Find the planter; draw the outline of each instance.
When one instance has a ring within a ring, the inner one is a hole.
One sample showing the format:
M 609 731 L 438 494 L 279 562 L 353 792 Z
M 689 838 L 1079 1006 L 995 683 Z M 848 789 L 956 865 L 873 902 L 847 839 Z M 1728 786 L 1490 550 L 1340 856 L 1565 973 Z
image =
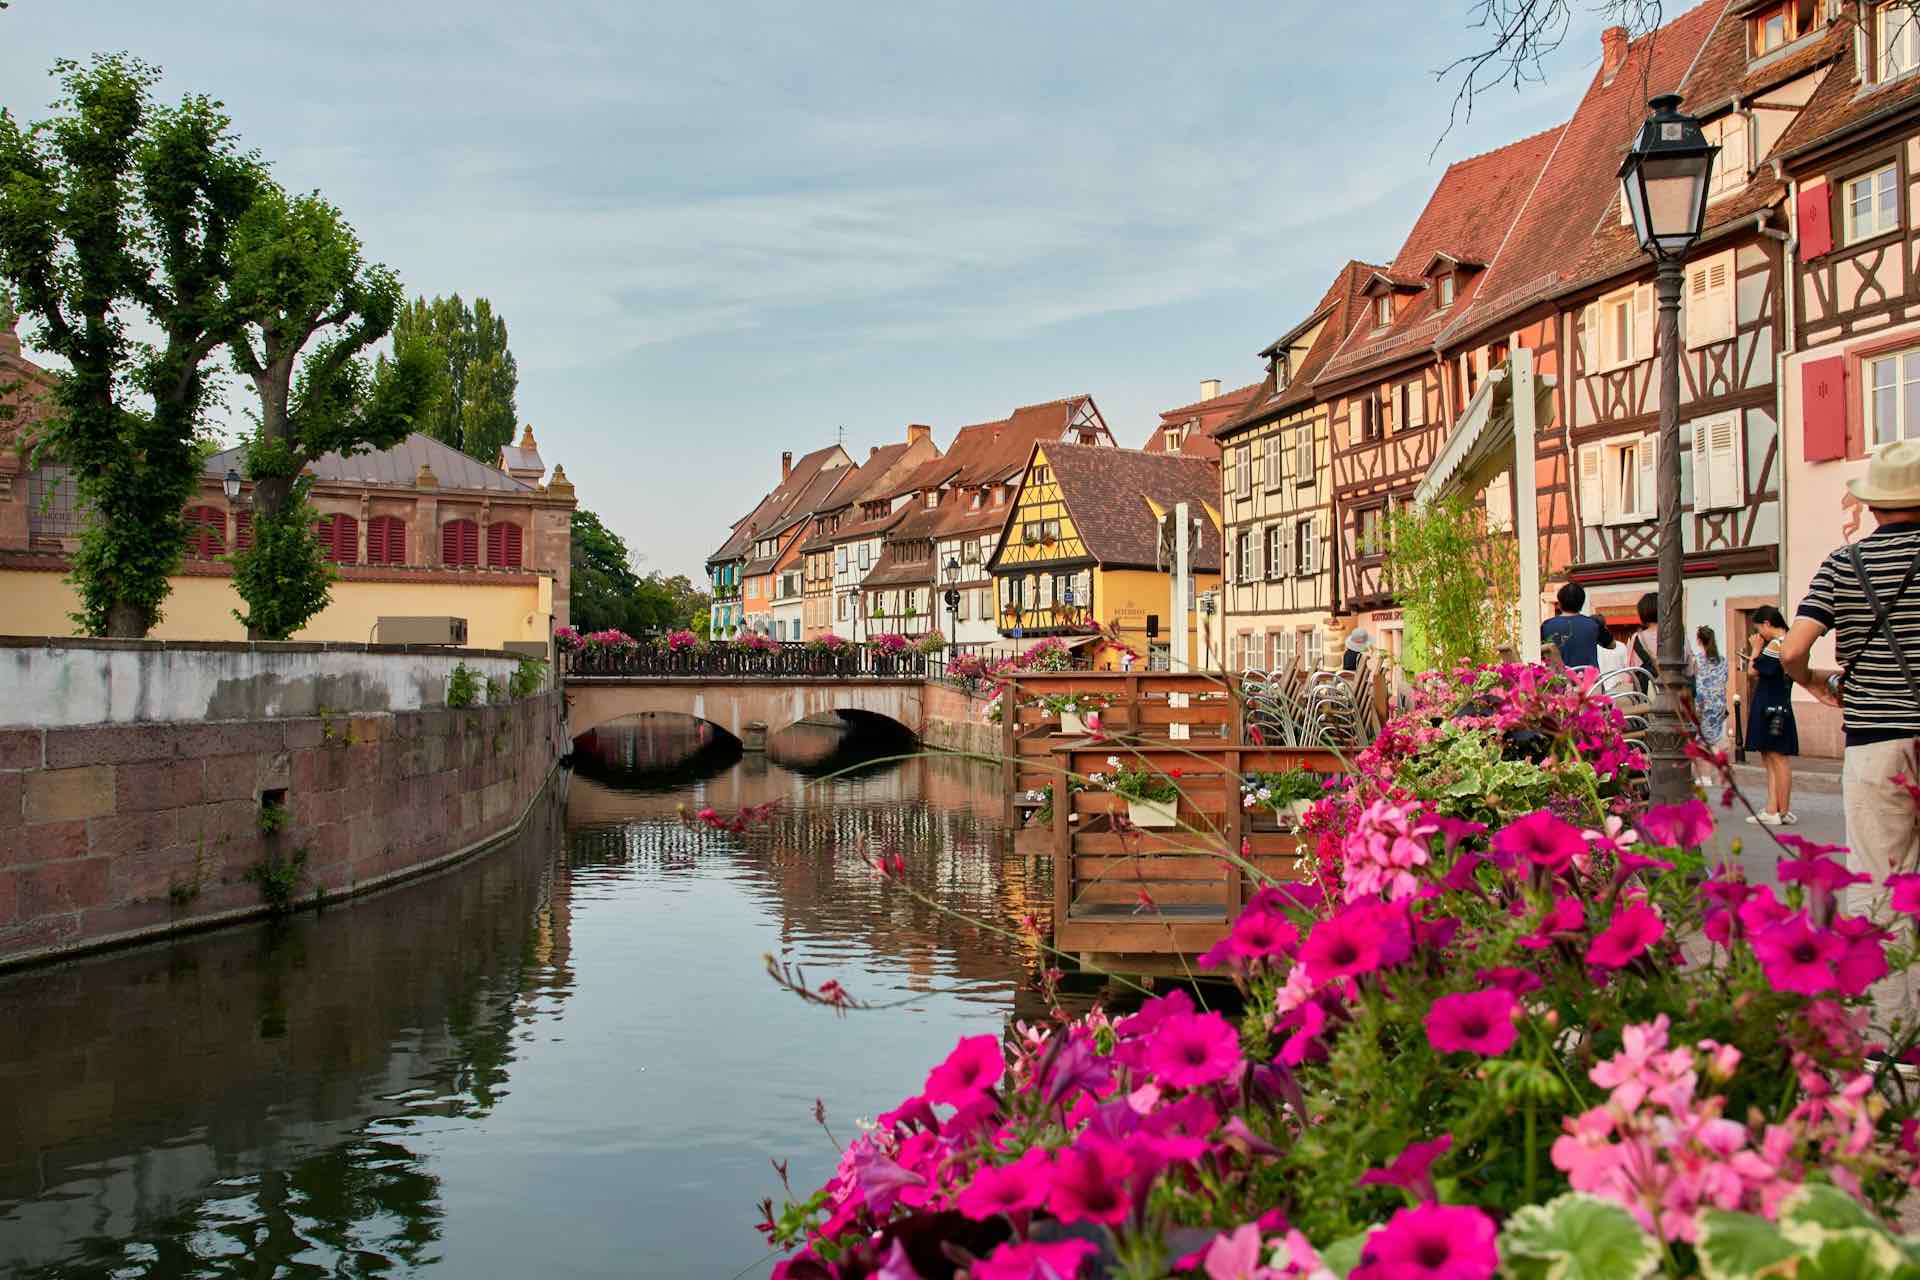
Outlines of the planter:
M 1057 732 L 1061 735 L 1085 737 L 1088 733 L 1088 728 L 1082 716 L 1077 712 L 1063 710 L 1060 714 L 1060 726 Z
M 1129 819 L 1134 826 L 1144 829 L 1168 829 L 1178 826 L 1177 811 L 1177 801 L 1158 802 L 1127 797 Z
M 1316 802 L 1312 800 L 1298 800 L 1289 803 L 1288 808 L 1293 824 L 1297 827 L 1303 823 L 1308 812 L 1312 806 Z

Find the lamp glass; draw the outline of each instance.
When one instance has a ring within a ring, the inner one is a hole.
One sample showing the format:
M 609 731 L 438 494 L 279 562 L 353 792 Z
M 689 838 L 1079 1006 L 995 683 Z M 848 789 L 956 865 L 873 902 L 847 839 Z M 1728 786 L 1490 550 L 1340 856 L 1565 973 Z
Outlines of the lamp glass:
M 242 478 L 236 469 L 229 468 L 222 480 L 223 493 L 230 502 L 239 498 L 242 486 Z

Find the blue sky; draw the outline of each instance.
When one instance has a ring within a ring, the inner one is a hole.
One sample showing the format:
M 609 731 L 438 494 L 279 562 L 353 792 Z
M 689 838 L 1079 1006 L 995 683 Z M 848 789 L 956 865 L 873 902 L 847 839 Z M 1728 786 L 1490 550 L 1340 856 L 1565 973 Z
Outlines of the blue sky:
M 165 93 L 213 93 L 289 188 L 324 190 L 413 292 L 487 295 L 507 318 L 521 373 L 519 410 L 592 506 L 655 568 L 698 575 L 704 554 L 777 477 L 778 454 L 844 438 L 856 456 L 927 421 L 943 445 L 957 426 L 1002 416 L 1013 406 L 1089 391 L 1124 445 L 1141 444 L 1162 409 L 1193 400 L 1203 377 L 1238 385 L 1258 377 L 1257 350 L 1300 320 L 1347 257 L 1391 257 L 1446 163 L 1556 123 L 1570 113 L 1598 61 L 1597 23 L 1578 21 L 1541 84 L 1491 93 L 1430 159 L 1453 95 L 1432 70 L 1475 46 L 1467 0 L 1346 3 L 666 4 L 602 0 L 394 0 L 301 6 L 255 0 L 17 0 L 0 18 L 0 105 L 33 117 L 51 97 L 53 59 L 124 48 L 166 69 Z

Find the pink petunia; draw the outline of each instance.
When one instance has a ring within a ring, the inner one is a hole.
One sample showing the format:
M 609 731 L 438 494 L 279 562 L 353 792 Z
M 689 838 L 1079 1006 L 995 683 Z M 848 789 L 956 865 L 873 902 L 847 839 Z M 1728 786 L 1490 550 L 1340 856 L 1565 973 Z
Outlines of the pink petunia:
M 1769 982 L 1778 990 L 1817 996 L 1837 986 L 1835 965 L 1846 951 L 1846 942 L 1835 933 L 1813 929 L 1806 913 L 1802 912 L 1754 931 L 1751 946 Z
M 1369 1170 L 1357 1181 L 1359 1186 L 1382 1185 L 1406 1189 L 1426 1198 L 1433 1198 L 1435 1191 L 1431 1176 L 1431 1165 L 1452 1147 L 1452 1136 L 1443 1134 L 1437 1139 L 1409 1144 L 1386 1168 Z
M 1556 900 L 1539 922 L 1534 932 L 1516 940 L 1518 945 L 1534 950 L 1549 948 L 1559 935 L 1572 935 L 1585 927 L 1585 909 L 1580 900 L 1572 897 L 1561 897 Z
M 1475 981 L 1507 990 L 1517 997 L 1542 988 L 1544 982 L 1538 975 L 1529 970 L 1511 967 L 1500 967 L 1478 970 L 1475 974 Z
M 1920 914 L 1920 874 L 1897 874 L 1888 877 L 1885 883 L 1891 894 L 1891 910 L 1907 914 Z
M 1490 1280 L 1499 1265 L 1494 1222 L 1484 1211 L 1468 1206 L 1445 1206 L 1429 1202 L 1396 1212 L 1384 1227 L 1369 1235 L 1363 1247 L 1360 1264 L 1350 1273 L 1350 1280 Z
M 1834 964 L 1835 984 L 1842 995 L 1861 996 L 1876 982 L 1885 977 L 1889 971 L 1883 944 L 1888 935 L 1869 919 L 1848 916 L 1835 922 L 1833 932 L 1844 941 L 1844 949 Z
M 1063 1222 L 1086 1221 L 1116 1225 L 1126 1220 L 1130 1210 L 1129 1177 L 1133 1170 L 1133 1159 L 1121 1146 L 1101 1139 L 1083 1137 L 1078 1143 L 1057 1153 L 1046 1207 Z
M 1622 968 L 1642 954 L 1665 935 L 1665 925 L 1648 905 L 1636 902 L 1616 912 L 1606 929 L 1593 939 L 1586 954 L 1587 963 L 1594 968 L 1612 970 Z
M 1661 805 L 1650 808 L 1638 822 L 1638 829 L 1650 842 L 1664 847 L 1688 849 L 1698 848 L 1712 838 L 1714 823 L 1710 811 L 1704 802 L 1696 799 L 1675 805 Z
M 1492 847 L 1496 852 L 1523 859 L 1554 873 L 1567 869 L 1575 856 L 1585 852 L 1587 843 L 1582 831 L 1546 810 L 1540 810 L 1514 821 L 1493 836 Z
M 1386 932 L 1375 913 L 1359 909 L 1350 909 L 1316 924 L 1301 949 L 1300 956 L 1315 983 L 1323 985 L 1338 978 L 1356 976 L 1372 972 L 1381 967 L 1387 940 Z
M 1000 1245 L 988 1258 L 975 1264 L 970 1271 L 975 1280 L 1076 1280 L 1086 1259 L 1099 1252 L 1094 1242 L 1082 1239 L 1064 1239 L 1053 1242 L 1011 1242 Z
M 1436 1000 L 1426 1016 L 1425 1024 L 1430 1044 L 1439 1053 L 1470 1052 L 1486 1056 L 1498 1056 L 1511 1047 L 1517 1037 L 1514 1016 L 1519 1007 L 1512 993 L 1499 988 L 1478 992 L 1445 995 Z
M 999 1082 L 1005 1071 L 1005 1061 L 999 1038 L 990 1034 L 963 1038 L 945 1060 L 929 1074 L 924 1091 L 925 1099 L 930 1103 L 960 1106 L 972 1102 Z
M 1047 1153 L 1043 1148 L 1031 1148 L 1014 1163 L 1001 1166 L 983 1166 L 954 1201 L 955 1207 L 970 1220 L 981 1221 L 998 1215 L 1029 1211 L 1044 1203 L 1051 1184 L 1051 1168 Z
M 1167 1088 L 1196 1088 L 1223 1080 L 1239 1069 L 1242 1061 L 1238 1036 L 1232 1025 L 1217 1012 L 1176 1015 L 1161 1022 L 1148 1048 L 1146 1064 L 1155 1081 Z
M 1262 1258 L 1264 1251 L 1260 1227 L 1254 1223 L 1246 1223 L 1229 1235 L 1223 1234 L 1213 1239 L 1204 1256 L 1204 1267 L 1208 1280 L 1267 1280 L 1277 1274 L 1264 1265 Z
M 1233 954 L 1246 960 L 1264 960 L 1285 955 L 1297 945 L 1299 938 L 1298 930 L 1289 920 L 1270 912 L 1245 911 L 1235 922 L 1230 935 Z

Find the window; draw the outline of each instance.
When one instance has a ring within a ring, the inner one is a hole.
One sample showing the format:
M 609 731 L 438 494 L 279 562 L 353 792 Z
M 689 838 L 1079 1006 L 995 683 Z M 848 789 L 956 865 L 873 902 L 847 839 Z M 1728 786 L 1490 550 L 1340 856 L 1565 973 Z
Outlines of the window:
M 1295 480 L 1298 485 L 1307 486 L 1314 484 L 1317 472 L 1314 428 L 1309 426 L 1298 431 L 1295 442 Z
M 1651 434 L 1581 446 L 1579 454 L 1580 501 L 1583 525 L 1638 523 L 1654 519 L 1657 436 Z
M 1317 550 L 1313 521 L 1310 517 L 1296 521 L 1293 532 L 1293 563 L 1295 575 L 1310 576 L 1317 571 Z
M 1247 530 L 1237 533 L 1235 545 L 1235 569 L 1237 582 L 1244 584 L 1253 581 L 1252 566 L 1252 535 Z
M 1359 439 L 1364 442 L 1377 441 L 1380 437 L 1380 430 L 1378 408 L 1374 396 L 1370 393 L 1363 396 L 1356 402 L 1359 425 Z
M 1266 578 L 1276 579 L 1282 576 L 1286 561 L 1285 529 L 1283 525 L 1275 524 L 1267 527 L 1265 552 L 1266 564 Z
M 225 553 L 225 513 L 217 508 L 203 505 L 188 508 L 184 513 L 187 535 L 185 550 L 187 556 L 194 559 L 210 560 Z
M 1490 481 L 1485 491 L 1486 526 L 1489 531 L 1502 532 L 1512 531 L 1514 525 L 1513 514 L 1512 483 L 1511 473 L 1503 473 Z
M 1392 393 L 1394 423 L 1403 431 L 1425 426 L 1425 395 L 1424 380 L 1417 379 L 1397 385 Z
M 870 543 L 862 543 L 858 549 L 858 569 L 863 572 L 870 568 L 872 548 Z
M 1878 80 L 1885 81 L 1913 71 L 1920 63 L 1920 17 L 1905 2 L 1880 3 L 1875 12 L 1875 45 L 1877 52 Z
M 842 546 L 835 549 L 835 569 L 837 573 L 844 573 L 849 567 L 848 547 Z
M 54 540 L 78 536 L 84 526 L 86 506 L 78 496 L 76 479 L 69 468 L 43 463 L 35 468 L 29 477 L 28 488 L 29 505 L 28 514 L 30 536 L 37 540 Z
M 1003 486 L 995 488 L 993 495 L 993 505 L 997 507 L 1004 505 L 1007 499 L 1007 489 Z
M 1278 488 L 1283 482 L 1284 451 L 1279 438 L 1275 436 L 1265 439 L 1264 446 L 1263 464 L 1264 484 L 1269 489 Z
M 1735 296 L 1733 286 L 1734 254 L 1730 251 L 1688 264 L 1683 319 L 1687 347 L 1691 349 L 1733 338 L 1736 329 Z
M 1356 540 L 1357 554 L 1363 558 L 1383 554 L 1385 550 L 1385 509 L 1381 507 L 1371 507 L 1356 512 Z
M 1692 449 L 1693 511 L 1702 511 L 1742 507 L 1745 503 L 1743 480 L 1743 448 L 1740 412 L 1734 411 L 1695 421 L 1692 425 Z
M 978 564 L 980 557 L 980 548 L 977 542 L 969 540 L 960 546 L 960 558 L 963 564 Z
M 1788 42 L 1788 19 L 1786 9 L 1783 7 L 1753 19 L 1753 51 L 1756 57 L 1783 46 Z
M 1888 163 L 1880 168 L 1846 181 L 1843 188 L 1843 243 L 1851 245 L 1896 229 L 1900 225 L 1898 202 L 1896 164 Z
M 461 519 L 450 521 L 442 526 L 441 537 L 442 562 L 446 565 L 460 567 L 473 567 L 478 565 L 478 525 L 470 520 Z M 753 583 L 750 579 L 747 584 L 750 594 L 753 589 Z
M 924 504 L 925 508 L 931 510 L 937 508 L 940 496 L 938 491 L 928 491 L 924 497 Z
M 490 523 L 487 530 L 488 564 L 493 567 L 519 568 L 522 564 L 522 532 L 519 525 L 509 522 Z
M 1393 303 L 1391 294 L 1383 294 L 1376 300 L 1375 317 L 1376 326 L 1383 327 L 1390 325 L 1393 319 Z
M 1588 372 L 1604 372 L 1630 365 L 1653 356 L 1653 300 L 1651 283 L 1626 288 L 1606 296 L 1584 309 L 1581 345 L 1584 360 L 1591 355 Z
M 1236 495 L 1240 497 L 1250 497 L 1252 487 L 1251 446 L 1241 446 L 1235 450 Z
M 330 562 L 342 564 L 355 564 L 359 562 L 358 520 L 341 512 L 321 518 L 315 525 L 316 534 L 321 544 L 323 557 Z
M 980 490 L 974 490 L 970 495 L 969 510 L 978 510 L 982 507 L 983 499 L 983 492 Z
M 407 562 L 406 547 L 406 528 L 404 520 L 390 515 L 375 516 L 368 522 L 366 557 L 367 564 L 403 565 Z
M 1709 187 L 1709 201 L 1745 188 L 1749 177 L 1749 131 L 1747 115 L 1735 112 L 1705 125 L 1703 131 L 1707 141 L 1722 148 L 1714 158 Z
M 1439 309 L 1447 309 L 1453 305 L 1455 293 L 1455 277 L 1449 273 L 1440 277 L 1438 284 L 1438 301 L 1437 305 Z
M 1920 438 L 1920 347 L 1865 361 L 1865 425 L 1869 448 L 1876 448 L 1902 440 Z

